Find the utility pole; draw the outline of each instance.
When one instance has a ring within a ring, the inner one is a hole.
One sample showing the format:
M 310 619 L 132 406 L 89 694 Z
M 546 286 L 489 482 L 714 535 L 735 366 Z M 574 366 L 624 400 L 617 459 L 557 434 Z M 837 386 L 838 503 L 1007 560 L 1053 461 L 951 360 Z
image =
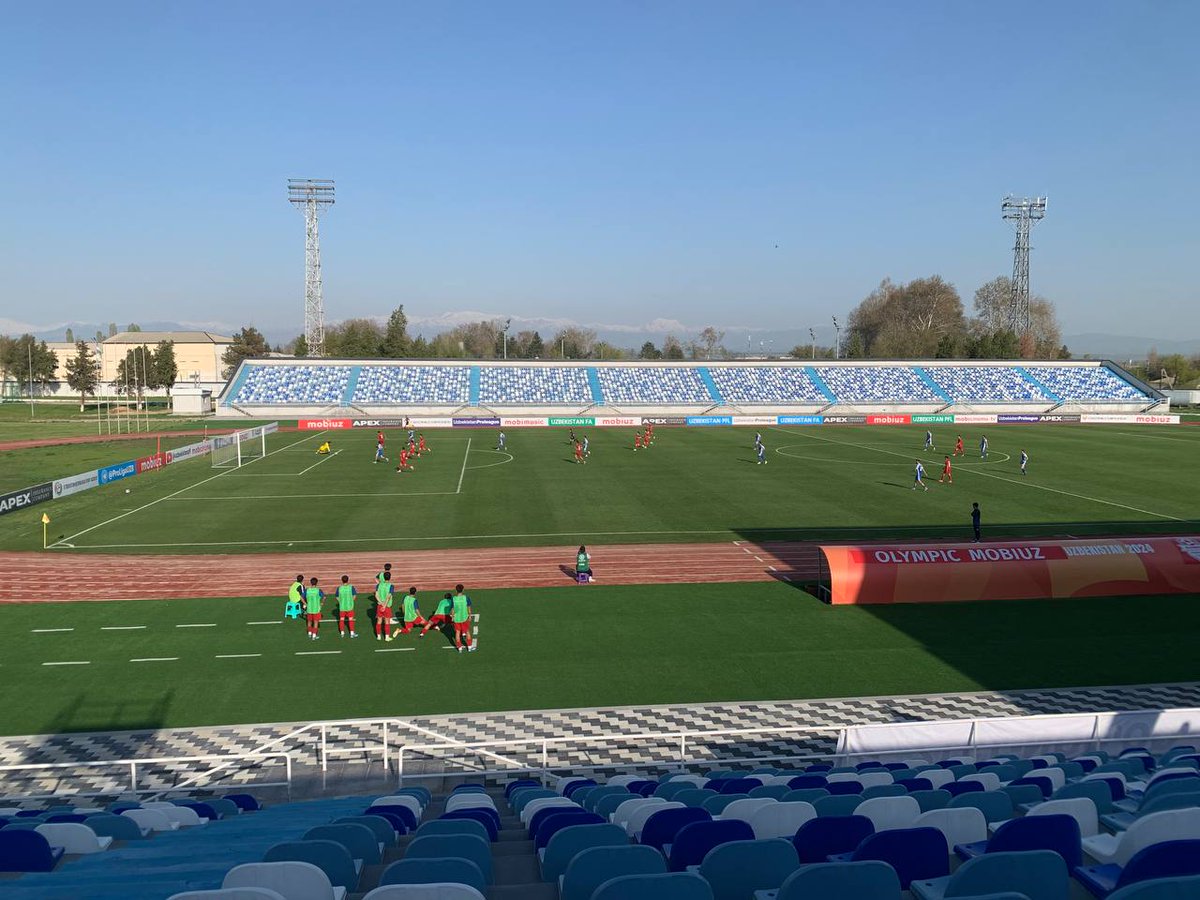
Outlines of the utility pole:
M 810 327 L 809 329 L 812 351 L 812 359 L 815 360 L 815 333 L 814 329 Z
M 837 316 L 833 316 L 832 319 L 835 330 L 835 360 L 840 359 L 840 327 Z
M 321 214 L 334 204 L 334 181 L 325 179 L 288 179 L 288 202 L 304 212 L 306 231 L 305 309 L 304 317 L 305 335 L 308 355 L 315 358 L 324 357 L 324 339 L 325 335 L 318 221 Z
M 1009 308 L 1009 320 L 1005 325 L 1020 337 L 1030 330 L 1030 237 L 1033 226 L 1046 216 L 1047 197 L 1017 198 L 1010 195 L 1002 200 L 1002 218 L 1012 223 L 1016 232 L 1012 276 L 1012 296 Z

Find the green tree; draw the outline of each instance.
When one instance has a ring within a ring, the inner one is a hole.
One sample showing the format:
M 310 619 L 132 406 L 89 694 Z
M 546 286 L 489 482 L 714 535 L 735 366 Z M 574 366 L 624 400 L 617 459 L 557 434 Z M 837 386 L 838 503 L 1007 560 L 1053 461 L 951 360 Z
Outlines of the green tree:
M 539 332 L 535 330 L 530 339 L 526 352 L 527 358 L 538 359 L 542 358 L 545 354 L 545 349 L 544 344 Z
M 404 358 L 410 354 L 412 342 L 407 331 L 407 318 L 404 312 L 404 308 L 401 304 L 390 314 L 385 329 L 381 347 L 381 355 L 388 358 Z
M 141 326 L 135 323 L 130 323 L 127 327 L 126 331 L 132 333 L 137 333 L 142 331 Z
M 128 348 L 125 357 L 118 362 L 116 373 L 117 382 L 116 387 L 117 393 L 126 395 L 137 400 L 137 407 L 141 408 L 144 398 L 144 389 L 149 386 L 147 382 L 149 374 L 153 352 L 141 345 Z
M 71 327 L 67 327 L 65 333 L 65 341 L 69 343 L 75 343 L 75 339 L 73 330 Z
M 638 354 L 638 358 L 645 360 L 656 360 L 662 358 L 662 353 L 655 345 L 652 341 L 646 341 L 642 346 Z
M 362 318 L 347 319 L 333 327 L 327 329 L 325 337 L 325 356 L 331 357 L 357 359 L 380 357 L 385 332 L 374 320 Z
M 845 348 L 845 357 L 849 359 L 863 359 L 865 355 L 862 337 L 858 332 L 851 332 L 849 339 Z
M 222 377 L 228 379 L 242 362 L 246 359 L 266 356 L 269 350 L 265 337 L 254 326 L 246 326 L 233 335 L 233 341 L 225 351 L 222 357 L 223 370 Z
M 178 377 L 178 367 L 175 354 L 173 341 L 164 340 L 158 344 L 152 355 L 148 354 L 148 375 L 147 382 L 150 387 L 158 389 L 165 389 L 168 396 Z
M 550 347 L 550 354 L 551 358 L 582 359 L 590 358 L 596 343 L 596 333 L 592 330 L 575 327 L 569 327 L 561 330 L 555 335 Z
M 108 337 L 114 337 L 118 332 L 117 326 L 115 322 L 110 322 L 108 326 Z
M 84 411 L 86 407 L 86 395 L 94 394 L 100 378 L 100 365 L 86 342 L 80 340 L 76 345 L 76 355 L 65 364 L 66 380 L 69 387 L 80 394 L 80 412 Z
M 97 330 L 95 334 L 95 340 L 98 344 L 103 341 L 105 337 L 103 332 L 101 330 Z
M 294 339 L 288 346 L 292 355 L 299 358 L 304 358 L 308 356 L 308 352 L 307 341 L 305 335 L 301 334 Z
M 412 358 L 429 358 L 431 354 L 429 343 L 424 339 L 423 335 L 418 335 L 412 342 L 410 353 Z
M 949 335 L 956 340 L 964 338 L 968 329 L 962 303 L 955 287 L 937 275 L 913 280 L 905 284 L 896 284 L 886 279 L 851 312 L 848 323 L 851 339 L 858 335 L 865 356 L 877 358 L 933 358 L 943 335 Z
M 704 359 L 712 359 L 715 353 L 719 359 L 726 355 L 725 348 L 721 345 L 725 335 L 725 331 L 720 331 L 709 325 L 701 331 L 697 339 L 696 357 L 698 358 L 702 355 Z
M 679 340 L 672 335 L 668 335 L 664 338 L 662 350 L 662 358 L 669 360 L 681 360 L 685 358 L 683 348 Z
M 57 357 L 49 348 L 45 341 L 40 341 L 28 333 L 7 343 L 5 347 L 3 366 L 9 376 L 20 383 L 28 390 L 31 385 L 44 387 L 53 379 L 57 365 Z

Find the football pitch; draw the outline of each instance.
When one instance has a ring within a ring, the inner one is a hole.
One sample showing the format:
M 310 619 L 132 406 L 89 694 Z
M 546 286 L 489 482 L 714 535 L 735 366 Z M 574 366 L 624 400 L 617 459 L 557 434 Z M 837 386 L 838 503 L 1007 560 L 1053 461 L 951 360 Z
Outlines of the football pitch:
M 564 429 L 509 431 L 506 451 L 496 450 L 496 432 L 460 429 L 426 433 L 430 448 L 412 472 L 396 473 L 392 464 L 374 464 L 374 431 L 316 433 L 288 432 L 270 436 L 267 455 L 237 469 L 212 469 L 203 461 L 191 461 L 5 517 L 0 549 L 41 549 L 41 512 L 50 514 L 49 545 L 56 552 L 212 553 L 702 541 L 960 538 L 968 534 L 970 503 L 979 501 L 988 537 L 1179 532 L 1194 528 L 1200 485 L 1193 472 L 1200 445 L 1200 429 L 1189 427 L 1139 429 L 1117 426 L 1012 426 L 989 429 L 989 458 L 978 457 L 978 432 L 963 434 L 967 454 L 954 460 L 954 484 L 938 484 L 939 469 L 958 432 L 935 427 L 936 451 L 923 451 L 923 427 L 763 427 L 767 465 L 756 464 L 752 429 L 657 429 L 654 447 L 634 452 L 631 430 L 588 430 L 591 454 L 584 466 L 574 462 Z M 107 456 L 112 463 L 132 456 L 128 446 L 98 444 L 54 448 L 52 461 L 40 450 L 11 451 L 4 460 L 30 481 L 68 475 Z M 929 471 L 930 491 L 913 491 L 913 468 L 918 457 Z M 1017 461 L 1022 448 L 1030 453 L 1029 475 L 1021 476 Z M 328 437 L 333 454 L 319 457 L 314 448 Z M 391 431 L 388 450 L 392 460 L 402 432 Z M 163 439 L 164 450 L 191 439 Z

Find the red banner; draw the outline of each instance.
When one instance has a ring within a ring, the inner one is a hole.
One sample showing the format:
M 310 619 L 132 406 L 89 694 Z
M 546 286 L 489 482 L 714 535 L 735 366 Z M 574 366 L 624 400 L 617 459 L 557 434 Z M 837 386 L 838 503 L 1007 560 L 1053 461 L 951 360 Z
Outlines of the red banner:
M 911 424 L 911 417 L 907 414 L 897 414 L 891 415 L 877 414 L 867 416 L 866 421 L 868 425 L 906 425 Z
M 145 457 L 136 460 L 136 471 L 139 475 L 145 472 L 153 471 L 161 468 L 168 464 L 168 459 L 166 454 L 160 453 Z
M 1200 592 L 1200 536 L 1058 541 L 1017 541 L 976 544 L 821 546 L 830 570 L 832 604 L 861 604 L 1055 598 L 1188 593 Z
M 327 418 L 323 419 L 301 419 L 297 421 L 297 426 L 298 430 L 334 430 L 349 429 L 353 427 L 353 420 L 348 418 Z

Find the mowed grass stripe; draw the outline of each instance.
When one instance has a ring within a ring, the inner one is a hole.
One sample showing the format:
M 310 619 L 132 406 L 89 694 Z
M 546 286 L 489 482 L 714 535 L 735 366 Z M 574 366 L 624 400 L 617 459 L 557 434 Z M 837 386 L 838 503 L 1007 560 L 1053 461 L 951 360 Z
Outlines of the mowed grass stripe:
M 263 630 L 244 624 L 283 610 L 279 598 L 91 603 L 72 606 L 77 631 L 33 642 L 28 632 L 55 612 L 35 603 L 0 606 L 0 657 L 5 660 L 0 689 L 4 732 L 22 734 L 386 715 L 421 715 L 494 710 L 886 695 L 1194 680 L 1193 646 L 1200 635 L 1200 606 L 1197 596 L 829 608 L 787 583 L 576 587 L 475 592 L 475 610 L 488 621 L 488 644 L 475 653 L 442 652 L 453 645 L 452 634 L 402 635 L 386 646 L 373 639 L 368 605 L 360 607 L 360 640 L 342 639 L 324 625 L 320 643 L 308 642 L 302 620 Z M 99 632 L 100 626 L 136 615 L 150 627 L 146 632 Z M 218 624 L 213 629 L 174 629 L 173 624 L 203 617 Z M 403 685 L 395 691 L 379 692 L 381 682 Z M 292 690 L 289 686 L 310 685 L 316 677 L 318 690 Z

